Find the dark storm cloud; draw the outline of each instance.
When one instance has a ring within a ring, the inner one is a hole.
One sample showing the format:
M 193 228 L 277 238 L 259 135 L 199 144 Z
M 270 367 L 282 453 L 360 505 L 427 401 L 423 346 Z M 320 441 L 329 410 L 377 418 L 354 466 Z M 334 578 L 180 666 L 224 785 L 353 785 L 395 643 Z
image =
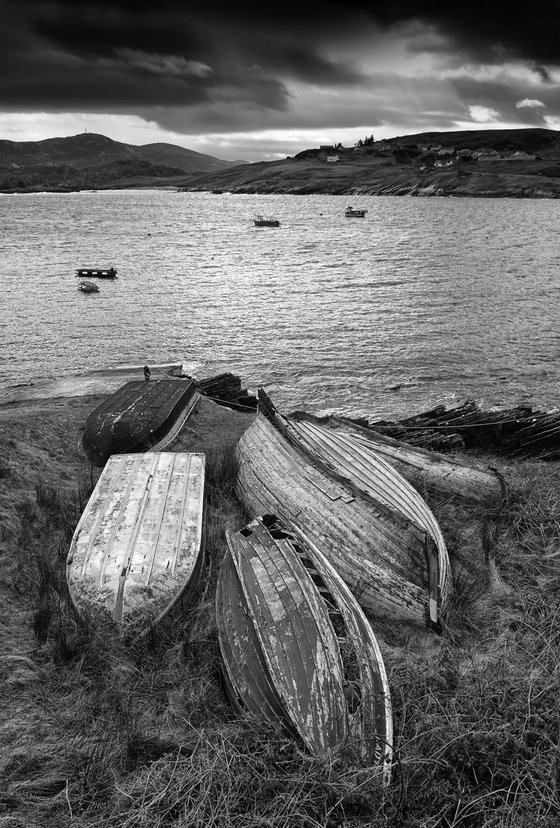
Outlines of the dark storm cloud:
M 427 0 L 421 3 L 410 0 L 395 0 L 395 2 L 374 3 L 371 12 L 373 18 L 386 26 L 392 26 L 416 20 L 430 25 L 449 38 L 454 50 L 459 50 L 469 56 L 483 61 L 494 62 L 514 58 L 531 61 L 544 67 L 548 64 L 560 65 L 560 7 L 549 0 L 537 0 L 528 4 L 506 3 L 502 0 L 471 0 L 467 2 L 445 2 L 441 0 Z
M 513 7 L 494 0 L 455 3 L 431 0 L 421 3 L 404 0 L 335 3 L 312 0 L 295 8 L 287 4 L 233 3 L 223 7 L 210 3 L 189 4 L 184 0 L 85 0 L 0 0 L 0 107 L 11 109 L 80 109 L 84 111 L 138 110 L 138 105 L 191 107 L 210 102 L 217 106 L 235 101 L 256 110 L 283 112 L 290 108 L 290 83 L 296 81 L 319 86 L 365 88 L 369 82 L 352 60 L 352 42 L 365 31 L 399 31 L 406 37 L 417 25 L 428 26 L 441 35 L 439 49 L 481 61 L 498 62 L 513 58 L 525 60 L 544 83 L 550 80 L 549 67 L 560 65 L 560 12 L 551 12 L 548 3 L 538 0 L 518 14 Z

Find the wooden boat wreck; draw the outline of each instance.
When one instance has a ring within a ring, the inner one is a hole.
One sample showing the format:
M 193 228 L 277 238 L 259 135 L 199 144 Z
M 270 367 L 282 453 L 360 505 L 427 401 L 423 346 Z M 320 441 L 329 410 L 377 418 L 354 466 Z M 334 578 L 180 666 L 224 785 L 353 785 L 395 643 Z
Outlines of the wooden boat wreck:
M 368 489 L 359 478 L 351 475 L 348 463 L 326 458 L 298 434 L 297 429 L 278 413 L 261 392 L 259 400 L 259 414 L 240 439 L 237 448 L 239 466 L 237 482 L 238 495 L 252 516 L 269 513 L 276 514 L 304 544 L 320 549 L 348 585 L 364 609 L 374 615 L 438 628 L 449 591 L 449 564 L 444 544 L 437 545 L 430 530 L 411 519 L 412 493 L 403 478 L 393 469 L 376 464 Z M 393 490 L 391 503 L 378 491 L 383 484 Z
M 290 421 L 313 423 L 325 429 L 337 431 L 366 450 L 387 461 L 423 495 L 435 495 L 459 500 L 468 504 L 495 510 L 502 505 L 506 491 L 505 482 L 496 470 L 475 462 L 467 462 L 409 444 L 378 433 L 373 429 L 361 426 L 346 418 L 333 415 L 317 417 L 302 410 L 290 414 Z
M 381 652 L 370 625 L 349 589 L 317 548 L 305 548 L 270 515 L 258 518 L 240 532 L 227 534 L 228 550 L 219 575 L 216 599 L 218 633 L 227 684 L 233 704 L 238 709 L 282 725 L 291 735 L 299 738 L 312 754 L 321 755 L 342 749 L 348 750 L 355 760 L 380 767 L 385 783 L 389 779 L 392 754 L 392 719 L 389 689 Z
M 193 599 L 198 589 L 204 558 L 203 538 L 205 467 L 205 455 L 197 453 L 154 453 L 112 456 L 102 472 L 74 533 L 66 563 L 67 581 L 72 602 L 80 616 L 103 622 L 111 622 L 126 635 L 143 635 L 165 618 L 178 615 Z
M 165 378 L 156 380 L 128 382 L 110 396 L 89 415 L 86 421 L 82 442 L 86 454 L 95 465 L 103 466 L 112 454 L 141 452 L 149 450 L 161 450 L 168 446 L 178 434 L 197 402 L 196 384 L 190 379 Z
M 409 442 L 419 446 L 430 447 L 439 442 L 455 444 L 466 450 L 472 449 L 509 457 L 532 457 L 539 460 L 556 461 L 560 458 L 560 411 L 536 411 L 530 406 L 524 405 L 504 410 L 482 410 L 474 400 L 468 400 L 453 406 L 439 405 L 428 411 L 395 422 L 383 421 L 368 423 L 369 427 L 384 435 Z

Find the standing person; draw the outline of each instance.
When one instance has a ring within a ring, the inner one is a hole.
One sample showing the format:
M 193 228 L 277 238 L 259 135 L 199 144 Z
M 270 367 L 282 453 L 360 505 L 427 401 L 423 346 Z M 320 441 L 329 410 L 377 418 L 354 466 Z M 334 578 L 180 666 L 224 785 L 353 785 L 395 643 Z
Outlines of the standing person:
M 150 380 L 151 374 L 149 367 L 146 365 L 145 365 L 143 370 L 144 372 L 144 378 L 146 381 Z

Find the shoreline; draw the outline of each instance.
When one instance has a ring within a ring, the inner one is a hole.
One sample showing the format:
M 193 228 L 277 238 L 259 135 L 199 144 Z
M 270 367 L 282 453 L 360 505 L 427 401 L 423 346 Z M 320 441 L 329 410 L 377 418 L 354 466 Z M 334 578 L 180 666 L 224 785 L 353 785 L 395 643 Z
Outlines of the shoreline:
M 169 808 L 179 815 L 172 826 L 194 812 L 224 828 L 264 822 L 297 828 L 304 821 L 318 825 L 336 802 L 347 825 L 367 824 L 375 828 L 398 823 L 405 808 L 410 824 L 427 824 L 438 813 L 483 815 L 497 828 L 540 821 L 538 801 L 560 814 L 560 797 L 553 787 L 556 772 L 557 700 L 553 692 L 560 678 L 556 654 L 560 631 L 557 609 L 560 584 L 556 563 L 560 466 L 556 463 L 490 458 L 506 478 L 512 493 L 498 516 L 441 500 L 431 503 L 449 547 L 454 573 L 451 608 L 441 636 L 394 623 L 372 622 L 385 661 L 392 700 L 398 761 L 394 784 L 381 796 L 375 775 L 347 764 L 343 756 L 313 760 L 282 734 L 254 719 L 233 715 L 220 680 L 220 660 L 214 616 L 214 585 L 225 549 L 224 528 L 239 529 L 246 519 L 234 498 L 231 477 L 213 476 L 208 499 L 209 516 L 207 589 L 201 601 L 169 633 L 142 651 L 91 631 L 86 635 L 78 630 L 66 606 L 64 564 L 70 538 L 98 473 L 79 451 L 78 436 L 87 416 L 108 392 L 38 397 L 0 406 L 0 532 L 3 566 L 0 595 L 3 612 L 0 671 L 5 683 L 5 716 L 0 726 L 4 755 L 0 761 L 1 813 L 13 824 L 72 828 L 76 823 L 107 828 L 169 821 Z M 231 410 L 202 397 L 172 450 L 206 452 L 214 468 L 232 449 L 255 415 Z M 122 384 L 124 374 L 109 378 Z

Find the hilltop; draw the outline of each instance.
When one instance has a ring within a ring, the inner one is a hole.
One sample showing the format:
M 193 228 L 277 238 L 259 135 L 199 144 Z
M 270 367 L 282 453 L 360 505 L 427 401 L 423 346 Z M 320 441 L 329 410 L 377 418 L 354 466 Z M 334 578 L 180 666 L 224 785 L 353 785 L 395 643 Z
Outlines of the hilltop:
M 100 134 L 85 133 L 74 136 L 31 142 L 0 141 L 0 191 L 53 190 L 74 190 L 109 187 L 153 186 L 175 184 L 183 184 L 192 173 L 213 172 L 232 166 L 234 162 L 227 161 L 178 146 L 165 143 L 155 143 L 139 146 L 118 142 Z
M 193 191 L 225 191 L 237 193 L 270 193 L 360 195 L 389 195 L 556 198 L 560 196 L 560 133 L 553 130 L 539 129 L 483 130 L 442 133 L 432 132 L 377 141 L 368 138 L 358 146 L 348 148 L 340 145 L 309 149 L 282 161 L 258 163 L 195 176 L 187 189 Z

